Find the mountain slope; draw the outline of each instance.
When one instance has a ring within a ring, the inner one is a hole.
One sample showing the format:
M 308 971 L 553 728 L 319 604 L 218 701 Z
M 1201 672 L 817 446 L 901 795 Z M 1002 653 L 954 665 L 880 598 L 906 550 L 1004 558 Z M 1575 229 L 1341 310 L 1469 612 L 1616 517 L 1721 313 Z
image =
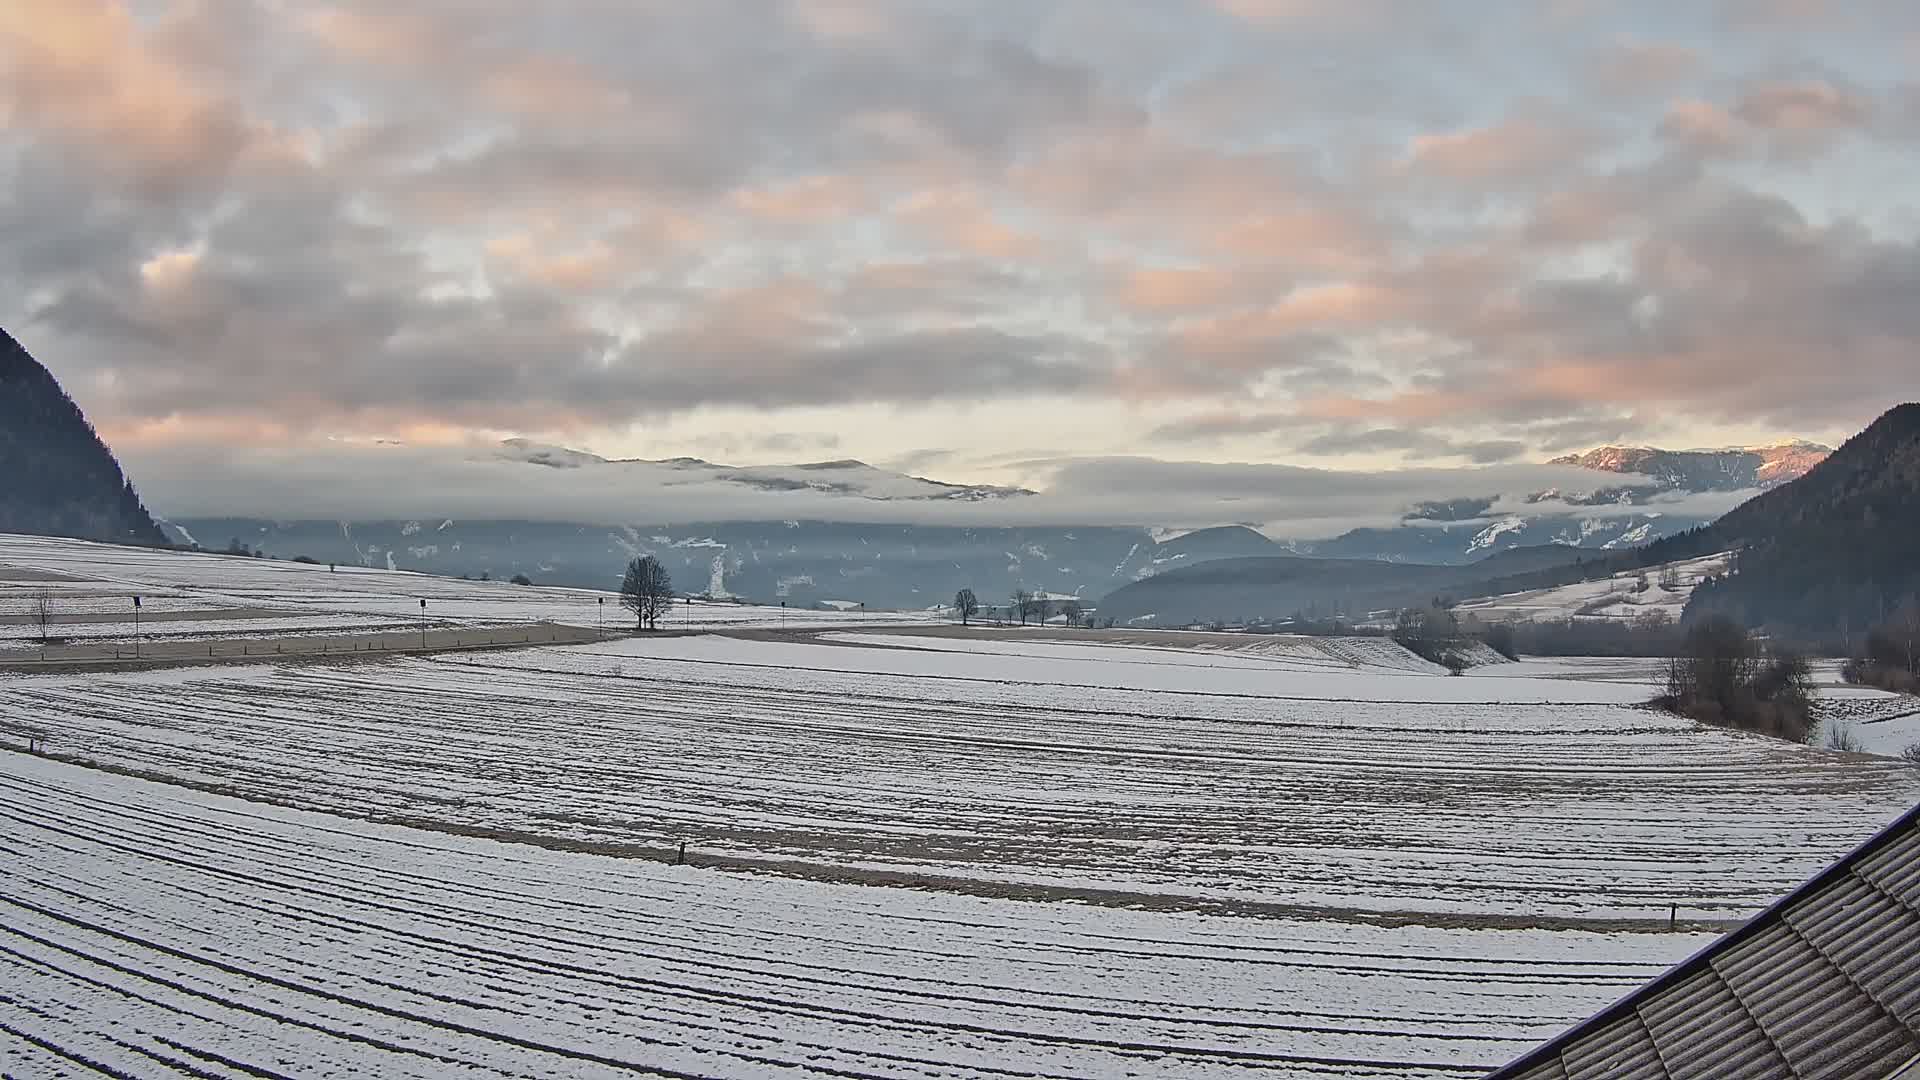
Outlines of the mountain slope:
M 5 331 L 0 329 L 0 532 L 54 535 L 115 542 L 158 545 L 166 542 L 113 456 L 54 377 Z
M 1436 591 L 1468 571 L 1462 568 L 1359 560 L 1321 559 L 1293 556 L 1269 556 L 1218 560 L 1160 574 L 1120 588 L 1097 603 L 1098 614 L 1126 623 L 1166 626 L 1285 618 L 1296 612 L 1319 616 L 1360 615 L 1380 607 L 1397 606 L 1408 596 Z
M 1873 625 L 1906 600 L 1920 594 L 1920 434 L 1920 404 L 1910 403 L 1894 408 L 1803 477 L 1753 499 L 1720 519 L 1696 543 L 1743 549 L 1736 574 L 1696 590 L 1687 615 L 1722 613 L 1784 633 L 1808 637 L 1851 636 Z
M 1287 555 L 1221 559 L 1178 569 L 1124 586 L 1098 602 L 1098 614 L 1128 623 L 1162 626 L 1283 620 L 1297 614 L 1315 618 L 1342 617 L 1359 621 L 1373 612 L 1423 604 L 1439 598 L 1488 595 L 1535 574 L 1572 567 L 1591 552 L 1560 546 L 1506 551 L 1471 565 L 1443 565 L 1314 558 Z
M 1175 563 L 1144 527 L 975 527 L 804 520 L 637 522 L 615 526 L 518 520 L 466 521 L 424 517 L 412 520 L 270 520 L 243 518 L 185 518 L 172 520 L 181 541 L 224 547 L 231 538 L 280 558 L 304 555 L 328 562 L 504 579 L 521 572 L 543 584 L 616 588 L 628 558 L 649 553 L 663 561 L 679 590 L 809 607 L 828 602 L 864 602 L 872 608 L 924 608 L 949 603 L 960 588 L 972 588 L 984 603 L 1002 603 L 1015 588 L 1093 598 L 1144 575 L 1206 557 L 1191 552 Z

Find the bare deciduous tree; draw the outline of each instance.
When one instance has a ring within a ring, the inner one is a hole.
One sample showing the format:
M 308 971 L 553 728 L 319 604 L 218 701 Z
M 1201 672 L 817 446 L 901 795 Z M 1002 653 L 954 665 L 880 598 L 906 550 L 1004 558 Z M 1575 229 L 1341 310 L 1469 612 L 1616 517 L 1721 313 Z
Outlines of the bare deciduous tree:
M 1027 620 L 1034 610 L 1034 596 L 1030 591 L 1023 589 L 1016 589 L 1012 595 L 1011 610 L 1017 614 L 1022 626 L 1026 625 Z
M 43 644 L 48 641 L 53 617 L 53 594 L 49 588 L 41 588 L 33 594 L 30 612 L 39 632 L 39 639 Z
M 963 626 L 968 625 L 970 618 L 979 612 L 980 606 L 975 593 L 969 588 L 962 588 L 956 593 L 953 604 L 955 611 L 963 621 Z
M 659 615 L 672 603 L 673 588 L 669 573 L 657 559 L 649 555 L 630 560 L 621 588 L 621 605 L 635 614 L 638 628 L 649 630 L 656 629 Z
M 1053 608 L 1051 600 L 1041 593 L 1034 593 L 1030 599 L 1031 614 L 1037 623 L 1044 625 L 1051 616 Z

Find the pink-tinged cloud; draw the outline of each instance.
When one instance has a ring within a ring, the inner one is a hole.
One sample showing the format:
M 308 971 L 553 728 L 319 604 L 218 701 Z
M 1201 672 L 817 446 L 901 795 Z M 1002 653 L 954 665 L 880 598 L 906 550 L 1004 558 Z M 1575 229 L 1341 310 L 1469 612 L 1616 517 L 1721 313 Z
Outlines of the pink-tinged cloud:
M 1793 135 L 1822 135 L 1845 129 L 1862 127 L 1869 121 L 1874 110 L 1872 101 L 1863 95 L 1821 80 L 1760 84 L 1744 93 L 1734 107 L 1734 112 L 1742 119 L 1758 128 Z
M 0 323 L 30 329 L 107 424 L 203 417 L 269 427 L 543 423 L 592 429 L 718 409 L 810 409 L 856 399 L 907 409 L 1073 397 L 1123 439 L 1136 404 L 1174 415 L 1319 416 L 1344 422 L 1322 447 L 1380 445 L 1387 420 L 1473 431 L 1418 441 L 1491 456 L 1537 431 L 1634 432 L 1630 394 L 1654 394 L 1677 417 L 1811 415 L 1836 424 L 1868 414 L 1920 348 L 1914 245 L 1900 239 L 1899 190 L 1876 190 L 1863 166 L 1893 175 L 1913 156 L 1920 102 L 1893 59 L 1920 8 L 1861 0 L 1877 28 L 1844 40 L 1792 30 L 1796 61 L 1781 63 L 1783 23 L 1743 23 L 1741 39 L 1650 40 L 1606 3 L 1513 4 L 1479 21 L 1371 0 L 1168 0 L 1167 4 L 619 3 L 582 4 L 557 21 L 536 4 L 344 1 L 323 5 L 18 0 L 0 7 Z
M 859 176 L 817 174 L 778 183 L 739 189 L 733 193 L 733 200 L 744 212 L 768 221 L 790 224 L 816 225 L 855 217 L 870 208 L 873 196 L 867 184 Z
M 1204 267 L 1200 268 L 1148 268 L 1134 270 L 1124 275 L 1119 290 L 1118 300 L 1129 308 L 1150 313 L 1190 312 L 1223 306 L 1240 296 L 1245 286 L 1240 276 L 1224 268 Z
M 997 260 L 1034 259 L 1047 250 L 1041 238 L 1006 224 L 976 191 L 962 189 L 943 189 L 915 193 L 903 201 L 895 211 L 898 219 L 942 244 L 945 248 Z
M 37 130 L 62 144 L 90 165 L 110 164 L 125 169 L 138 192 L 170 198 L 189 186 L 218 177 L 264 136 L 201 82 L 190 67 L 167 55 L 123 6 L 104 0 L 10 0 L 0 7 L 0 111 L 13 130 Z
M 1253 24 L 1280 29 L 1329 29 L 1352 30 L 1379 26 L 1390 14 L 1392 5 L 1384 0 L 1212 0 L 1214 6 L 1230 17 Z
M 1739 120 L 1727 110 L 1710 102 L 1696 99 L 1673 102 L 1660 122 L 1658 131 L 1661 137 L 1694 153 L 1710 155 L 1735 153 L 1742 145 L 1744 136 Z
M 1593 64 L 1595 80 L 1610 94 L 1622 96 L 1656 95 L 1665 93 L 1672 86 L 1697 76 L 1706 66 L 1705 58 L 1694 48 L 1670 42 L 1650 41 L 1629 41 L 1608 46 L 1599 53 Z
M 1592 136 L 1565 123 L 1540 116 L 1519 115 L 1490 126 L 1414 136 L 1408 143 L 1401 167 L 1424 177 L 1434 177 L 1476 184 L 1497 184 L 1518 180 L 1536 180 L 1549 174 L 1576 169 L 1593 146 Z

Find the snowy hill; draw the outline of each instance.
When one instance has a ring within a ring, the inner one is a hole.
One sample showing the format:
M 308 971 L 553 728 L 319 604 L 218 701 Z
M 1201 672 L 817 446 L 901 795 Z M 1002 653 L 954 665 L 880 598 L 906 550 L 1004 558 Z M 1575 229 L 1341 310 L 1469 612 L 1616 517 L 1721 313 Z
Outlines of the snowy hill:
M 1677 624 L 1693 592 L 1702 581 L 1727 573 L 1732 557 L 1729 552 L 1653 567 L 1640 571 L 1625 571 L 1603 578 L 1551 588 L 1471 600 L 1459 604 L 1455 610 L 1462 615 L 1470 613 L 1486 621 L 1563 621 L 1573 619 L 1594 619 L 1629 622 L 1658 612 Z

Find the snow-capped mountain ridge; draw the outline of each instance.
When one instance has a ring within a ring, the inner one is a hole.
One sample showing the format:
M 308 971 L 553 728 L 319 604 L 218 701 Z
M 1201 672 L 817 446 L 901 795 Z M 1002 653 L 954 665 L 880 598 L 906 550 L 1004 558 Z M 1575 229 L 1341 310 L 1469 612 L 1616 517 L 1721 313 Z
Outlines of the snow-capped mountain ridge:
M 886 470 L 852 458 L 787 465 L 728 466 L 693 457 L 661 459 L 611 459 L 582 451 L 520 439 L 502 441 L 495 456 L 505 460 L 555 468 L 619 470 L 637 482 L 669 487 L 681 484 L 716 482 L 734 484 L 769 491 L 811 491 L 881 501 L 981 501 L 1020 498 L 1036 494 L 1026 489 L 988 485 L 953 484 Z
M 1706 450 L 1669 450 L 1652 447 L 1606 446 L 1553 459 L 1550 463 L 1619 474 L 1646 476 L 1668 486 L 1693 491 L 1725 491 L 1775 487 L 1801 477 L 1831 454 L 1831 448 L 1804 440 L 1794 440 L 1767 446 Z

